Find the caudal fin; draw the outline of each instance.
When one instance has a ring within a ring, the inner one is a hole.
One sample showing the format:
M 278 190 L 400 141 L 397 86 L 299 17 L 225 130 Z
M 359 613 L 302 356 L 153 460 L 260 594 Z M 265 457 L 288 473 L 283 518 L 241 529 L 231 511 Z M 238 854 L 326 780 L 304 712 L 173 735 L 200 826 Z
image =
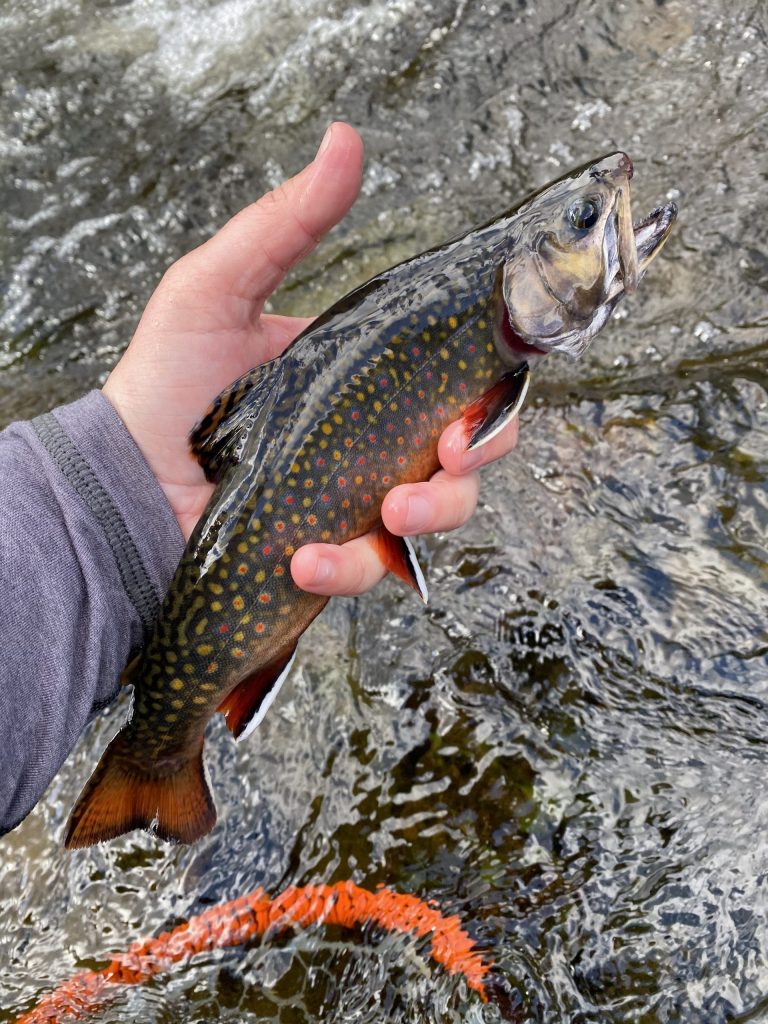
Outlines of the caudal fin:
M 171 842 L 191 843 L 211 830 L 216 820 L 216 811 L 205 775 L 202 756 L 202 743 L 189 759 L 181 763 L 175 773 L 162 775 L 152 771 L 152 766 L 137 764 L 125 729 L 112 740 L 80 796 L 70 816 L 65 843 L 66 848 L 80 848 L 111 839 L 137 828 L 144 828 L 161 838 Z

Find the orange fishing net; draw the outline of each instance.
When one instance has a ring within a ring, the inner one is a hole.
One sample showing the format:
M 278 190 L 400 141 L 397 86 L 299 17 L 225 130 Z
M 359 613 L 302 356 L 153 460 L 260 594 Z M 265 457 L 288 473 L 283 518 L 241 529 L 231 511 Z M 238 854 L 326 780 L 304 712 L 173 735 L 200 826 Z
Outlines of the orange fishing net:
M 347 881 L 331 885 L 322 884 L 290 887 L 272 899 L 261 889 L 206 910 L 170 931 L 132 944 L 124 953 L 117 954 L 103 970 L 79 972 L 43 998 L 32 1010 L 17 1020 L 17 1024 L 78 1021 L 104 1004 L 123 985 L 139 984 L 168 969 L 173 964 L 209 950 L 240 945 L 268 932 L 273 933 L 317 923 L 349 927 L 370 923 L 387 930 L 432 937 L 431 956 L 452 974 L 460 974 L 483 1001 L 494 1001 L 508 1020 L 519 1020 L 517 996 L 501 976 L 492 972 L 492 964 L 481 957 L 457 916 L 444 917 L 439 910 L 415 896 L 400 894 L 385 888 L 372 892 Z

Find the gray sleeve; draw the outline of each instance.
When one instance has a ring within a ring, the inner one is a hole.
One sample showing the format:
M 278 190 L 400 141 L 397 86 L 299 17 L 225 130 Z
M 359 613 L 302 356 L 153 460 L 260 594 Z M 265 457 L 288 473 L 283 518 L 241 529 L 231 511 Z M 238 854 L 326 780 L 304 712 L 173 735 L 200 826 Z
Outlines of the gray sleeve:
M 0 434 L 0 632 L 3 641 L 0 662 L 0 835 L 20 822 L 43 794 L 95 710 L 116 697 L 119 676 L 133 652 L 140 647 L 179 560 L 184 544 L 179 526 L 156 479 L 108 400 L 98 391 L 33 421 L 13 424 Z

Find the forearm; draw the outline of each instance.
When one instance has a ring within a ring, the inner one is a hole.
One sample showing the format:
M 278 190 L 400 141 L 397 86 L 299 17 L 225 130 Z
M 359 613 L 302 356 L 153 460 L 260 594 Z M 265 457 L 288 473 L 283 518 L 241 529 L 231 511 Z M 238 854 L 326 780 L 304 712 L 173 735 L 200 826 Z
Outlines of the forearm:
M 3 646 L 0 674 L 0 833 L 13 827 L 30 811 L 58 770 L 96 708 L 115 697 L 119 677 L 132 651 L 140 647 L 184 547 L 179 526 L 154 476 L 111 406 L 100 392 L 96 392 L 33 422 L 13 424 L 0 435 L 0 554 L 4 584 L 0 594 Z

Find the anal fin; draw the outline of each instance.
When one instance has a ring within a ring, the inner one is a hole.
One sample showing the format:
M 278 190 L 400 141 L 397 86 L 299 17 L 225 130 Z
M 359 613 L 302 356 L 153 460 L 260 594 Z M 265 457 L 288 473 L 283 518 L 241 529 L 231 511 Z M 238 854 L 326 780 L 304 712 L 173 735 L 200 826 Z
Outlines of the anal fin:
M 409 538 L 395 536 L 382 525 L 373 533 L 373 542 L 380 560 L 387 569 L 415 590 L 426 604 L 428 600 L 428 592 L 425 577 L 419 564 L 413 544 Z
M 518 368 L 503 375 L 497 383 L 465 409 L 463 416 L 467 437 L 467 450 L 474 450 L 491 440 L 517 415 L 525 399 L 530 379 L 529 363 L 524 362 Z
M 295 647 L 240 681 L 217 708 L 225 717 L 227 726 L 237 740 L 246 739 L 262 721 L 274 700 L 290 670 L 296 654 Z

